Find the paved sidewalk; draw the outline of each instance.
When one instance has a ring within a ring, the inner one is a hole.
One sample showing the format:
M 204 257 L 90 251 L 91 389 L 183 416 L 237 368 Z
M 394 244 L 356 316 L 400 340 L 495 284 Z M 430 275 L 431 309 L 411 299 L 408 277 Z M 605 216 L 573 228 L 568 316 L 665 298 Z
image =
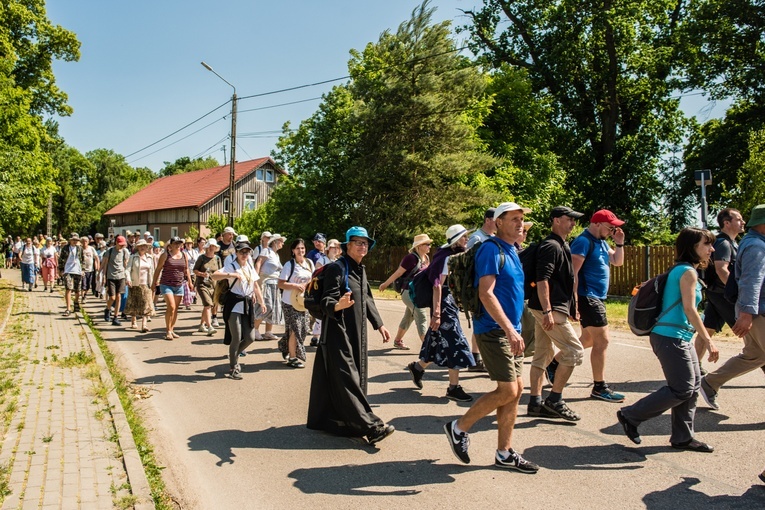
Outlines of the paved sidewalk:
M 116 507 L 152 508 L 142 468 L 138 474 L 140 494 L 131 494 L 131 485 L 121 442 L 128 428 L 118 401 L 115 409 L 113 386 L 94 338 L 75 314 L 64 318 L 63 294 L 42 292 L 42 285 L 33 292 L 21 291 L 20 273 L 16 270 L 5 270 L 2 276 L 15 287 L 11 312 L 4 330 L 0 331 L 0 353 L 3 370 L 10 370 L 7 360 L 18 355 L 15 379 L 17 394 L 6 399 L 2 409 L 10 409 L 15 398 L 15 409 L 3 437 L 0 453 L 0 466 L 8 466 L 10 494 L 4 498 L 2 509 L 23 508 L 106 509 Z M 97 394 L 97 389 L 105 386 L 112 395 Z M 134 461 L 130 471 L 136 473 Z M 25 340 L 10 341 L 12 337 Z

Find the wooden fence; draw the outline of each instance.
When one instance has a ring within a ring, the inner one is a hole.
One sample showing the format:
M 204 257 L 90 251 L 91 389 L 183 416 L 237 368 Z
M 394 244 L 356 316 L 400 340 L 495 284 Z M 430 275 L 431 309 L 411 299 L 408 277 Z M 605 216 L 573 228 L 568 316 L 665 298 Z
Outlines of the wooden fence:
M 674 246 L 625 246 L 625 260 L 623 265 L 619 267 L 611 266 L 611 273 L 609 295 L 620 296 L 630 296 L 632 291 L 635 286 L 668 269 L 674 262 Z M 387 247 L 377 245 L 364 259 L 368 280 L 381 282 L 386 280 L 398 267 L 401 260 L 407 253 L 407 247 Z M 286 246 L 280 253 L 283 261 L 289 260 L 289 250 Z

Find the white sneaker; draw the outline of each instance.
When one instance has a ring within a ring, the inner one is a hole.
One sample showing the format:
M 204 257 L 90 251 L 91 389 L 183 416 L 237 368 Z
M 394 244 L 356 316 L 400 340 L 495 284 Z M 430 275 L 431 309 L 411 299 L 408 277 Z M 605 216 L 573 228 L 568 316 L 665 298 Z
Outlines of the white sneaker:
M 212 327 L 216 328 L 220 327 L 219 323 L 217 318 L 213 318 L 211 324 Z
M 207 333 L 208 331 L 208 327 L 204 324 L 200 324 L 199 329 L 198 327 L 198 332 Z
M 216 332 L 216 331 L 217 330 L 212 327 L 210 327 L 207 331 L 207 336 L 214 336 Z
M 277 338 L 273 333 L 269 332 L 266 333 L 262 335 L 262 337 L 263 340 L 276 340 Z

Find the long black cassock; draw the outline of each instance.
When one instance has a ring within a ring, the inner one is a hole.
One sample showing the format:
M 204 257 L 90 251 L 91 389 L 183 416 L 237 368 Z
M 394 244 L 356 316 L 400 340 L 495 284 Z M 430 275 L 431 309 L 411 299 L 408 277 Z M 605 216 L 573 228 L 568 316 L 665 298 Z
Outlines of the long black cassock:
M 337 435 L 353 437 L 365 436 L 383 425 L 383 421 L 373 413 L 367 400 L 368 357 L 367 318 L 376 331 L 384 325 L 376 308 L 364 268 L 345 254 L 335 263 L 331 264 L 325 269 L 324 292 L 321 302 L 325 315 L 322 324 L 320 343 L 314 362 L 308 411 L 307 428 L 321 430 Z M 355 303 L 352 307 L 336 312 L 334 306 L 345 292 L 345 277 L 346 267 L 348 272 L 348 285 Z

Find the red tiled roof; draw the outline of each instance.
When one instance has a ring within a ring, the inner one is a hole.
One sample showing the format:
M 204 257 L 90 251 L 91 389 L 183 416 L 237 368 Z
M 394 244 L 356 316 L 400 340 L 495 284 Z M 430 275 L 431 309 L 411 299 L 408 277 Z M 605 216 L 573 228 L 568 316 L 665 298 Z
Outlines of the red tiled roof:
M 112 215 L 146 211 L 194 207 L 200 207 L 227 189 L 229 185 L 230 173 L 230 164 L 207 169 L 169 176 L 158 179 L 103 214 Z M 271 163 L 281 173 L 286 173 L 269 157 L 235 163 L 235 180 L 239 181 L 256 169 L 267 163 Z

